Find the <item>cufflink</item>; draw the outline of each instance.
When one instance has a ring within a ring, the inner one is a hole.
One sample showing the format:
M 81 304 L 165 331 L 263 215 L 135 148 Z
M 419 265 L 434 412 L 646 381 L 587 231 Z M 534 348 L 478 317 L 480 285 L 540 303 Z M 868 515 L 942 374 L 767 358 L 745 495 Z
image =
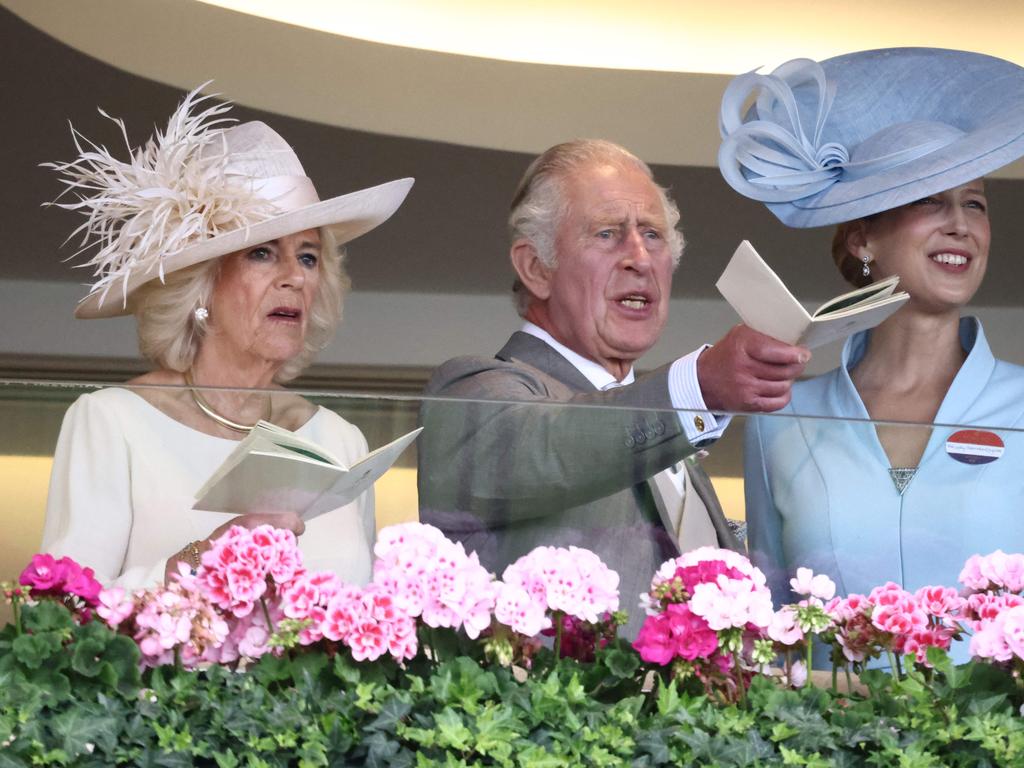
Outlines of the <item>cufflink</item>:
M 693 423 L 695 427 L 699 432 L 703 432 L 705 428 L 705 423 L 703 419 L 700 415 L 695 415 L 693 419 Z

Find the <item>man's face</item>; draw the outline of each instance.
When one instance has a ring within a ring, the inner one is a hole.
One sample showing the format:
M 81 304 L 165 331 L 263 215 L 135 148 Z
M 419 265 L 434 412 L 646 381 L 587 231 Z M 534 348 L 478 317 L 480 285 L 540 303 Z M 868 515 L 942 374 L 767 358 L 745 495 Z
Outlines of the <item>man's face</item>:
M 559 341 L 584 356 L 598 362 L 620 379 L 632 363 L 655 344 L 667 320 L 673 264 L 664 209 L 654 183 L 639 169 L 598 163 L 575 174 L 566 181 L 568 208 L 556 232 L 555 245 L 557 265 L 548 280 L 549 296 L 541 308 L 542 325 Z

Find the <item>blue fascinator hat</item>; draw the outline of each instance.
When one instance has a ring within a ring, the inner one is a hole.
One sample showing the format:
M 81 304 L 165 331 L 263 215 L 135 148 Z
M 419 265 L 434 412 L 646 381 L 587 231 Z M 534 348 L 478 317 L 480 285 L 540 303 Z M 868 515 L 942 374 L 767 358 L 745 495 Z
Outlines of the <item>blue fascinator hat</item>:
M 788 227 L 811 227 L 841 223 L 887 210 L 980 178 L 1024 155 L 1024 68 L 996 57 L 955 50 L 920 48 L 896 48 L 852 53 L 817 62 L 806 59 L 791 60 L 767 75 L 752 72 L 736 77 L 725 90 L 720 115 L 721 143 L 717 162 L 726 181 L 741 195 L 763 202 Z

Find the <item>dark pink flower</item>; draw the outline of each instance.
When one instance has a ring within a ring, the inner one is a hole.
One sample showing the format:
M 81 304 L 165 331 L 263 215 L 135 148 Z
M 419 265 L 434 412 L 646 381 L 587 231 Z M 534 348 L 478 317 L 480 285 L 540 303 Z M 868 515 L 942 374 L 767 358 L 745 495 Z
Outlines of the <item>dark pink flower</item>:
M 19 578 L 19 583 L 41 593 L 59 592 L 65 580 L 67 558 L 56 561 L 51 554 L 42 553 L 34 555 L 28 566 L 24 569 Z
M 69 594 L 78 596 L 90 606 L 97 606 L 102 586 L 94 577 L 94 570 L 88 567 L 83 568 L 69 558 L 65 557 L 58 563 L 64 565 L 65 571 L 64 591 Z
M 673 604 L 667 606 L 665 615 L 667 619 L 669 630 L 674 641 L 676 655 L 687 660 L 706 659 L 718 648 L 718 637 L 716 632 L 710 628 L 705 620 L 692 612 L 686 604 Z
M 633 644 L 634 649 L 638 651 L 643 661 L 664 665 L 669 664 L 675 656 L 676 646 L 670 630 L 667 614 L 658 614 L 646 618 L 636 639 Z

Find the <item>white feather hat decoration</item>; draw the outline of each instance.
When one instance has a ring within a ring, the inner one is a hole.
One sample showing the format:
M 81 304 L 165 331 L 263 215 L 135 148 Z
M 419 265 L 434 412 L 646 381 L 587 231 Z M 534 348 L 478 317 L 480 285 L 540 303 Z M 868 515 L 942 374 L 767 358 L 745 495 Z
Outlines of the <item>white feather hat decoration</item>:
M 414 181 L 409 177 L 322 201 L 293 150 L 282 137 L 262 122 L 249 122 L 226 127 L 232 120 L 221 116 L 232 107 L 228 102 L 197 109 L 212 97 L 199 95 L 207 82 L 185 97 L 163 132 L 158 132 L 141 148 L 130 152 L 126 163 L 71 128 L 79 156 L 70 162 L 45 164 L 58 172 L 75 202 L 54 201 L 57 206 L 81 212 L 88 218 L 71 236 L 84 235 L 79 253 L 96 249 L 84 266 L 93 268 L 96 279 L 89 294 L 78 304 L 75 314 L 80 318 L 106 317 L 132 313 L 131 295 L 144 283 L 198 263 L 297 232 L 324 226 L 332 230 L 339 245 L 350 241 L 387 220 L 402 203 Z M 99 112 L 118 124 L 128 145 L 123 122 Z

